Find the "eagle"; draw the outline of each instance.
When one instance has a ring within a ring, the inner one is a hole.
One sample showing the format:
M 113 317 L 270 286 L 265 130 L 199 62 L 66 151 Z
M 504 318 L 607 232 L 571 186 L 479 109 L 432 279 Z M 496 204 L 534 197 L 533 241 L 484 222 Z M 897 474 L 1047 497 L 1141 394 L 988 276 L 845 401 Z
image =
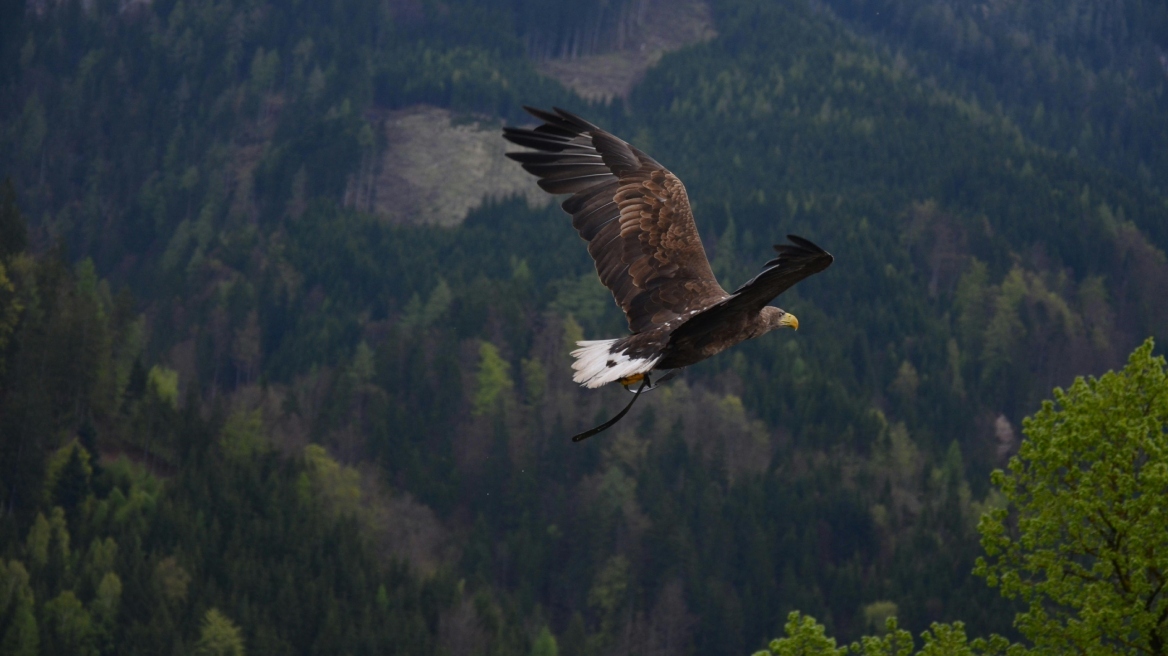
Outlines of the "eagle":
M 658 384 L 680 369 L 719 353 L 740 342 L 786 326 L 798 330 L 799 322 L 793 314 L 767 304 L 791 286 L 833 264 L 833 256 L 805 238 L 788 234 L 788 243 L 773 246 L 777 254 L 756 276 L 732 292 L 725 291 L 714 276 L 694 221 L 686 190 L 681 180 L 650 156 L 621 139 L 574 114 L 559 108 L 547 111 L 525 106 L 525 110 L 543 123 L 534 128 L 504 127 L 504 139 L 532 150 L 506 153 L 537 178 L 539 187 L 554 195 L 570 194 L 561 206 L 584 241 L 600 278 L 626 316 L 630 334 L 622 338 L 580 341 L 573 355 L 574 381 L 591 389 L 616 381 L 627 387 L 641 383 L 627 407 L 609 422 L 572 438 L 577 442 L 606 429 L 625 415 L 642 392 L 652 388 L 650 372 L 666 372 Z

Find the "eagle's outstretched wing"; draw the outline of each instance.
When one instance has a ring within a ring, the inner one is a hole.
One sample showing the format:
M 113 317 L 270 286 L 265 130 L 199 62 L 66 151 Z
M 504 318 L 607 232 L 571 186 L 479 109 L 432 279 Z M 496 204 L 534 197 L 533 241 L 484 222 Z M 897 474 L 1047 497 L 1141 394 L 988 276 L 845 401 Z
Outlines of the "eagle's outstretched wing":
M 786 235 L 790 243 L 773 245 L 778 257 L 767 262 L 761 272 L 734 291 L 725 305 L 747 309 L 759 310 L 773 299 L 800 281 L 829 267 L 834 260 L 833 256 L 809 240 L 795 235 Z
M 678 178 L 649 156 L 620 139 L 577 116 L 556 107 L 552 113 L 528 107 L 523 108 L 544 122 L 534 129 L 504 128 L 505 139 L 537 151 L 507 153 L 538 178 L 540 187 L 553 194 L 572 194 L 561 207 L 573 217 L 573 225 L 586 242 L 601 279 L 625 314 L 632 333 L 641 333 L 703 310 L 727 298 L 725 290 L 717 283 L 703 249 L 684 186 Z
M 678 327 L 671 335 L 671 339 L 679 341 L 696 338 L 711 333 L 726 322 L 728 317 L 744 314 L 752 315 L 758 312 L 773 299 L 800 281 L 829 267 L 834 260 L 833 256 L 812 242 L 796 235 L 786 235 L 790 243 L 774 245 L 778 255 L 764 265 L 763 270 L 724 299 L 710 306 Z

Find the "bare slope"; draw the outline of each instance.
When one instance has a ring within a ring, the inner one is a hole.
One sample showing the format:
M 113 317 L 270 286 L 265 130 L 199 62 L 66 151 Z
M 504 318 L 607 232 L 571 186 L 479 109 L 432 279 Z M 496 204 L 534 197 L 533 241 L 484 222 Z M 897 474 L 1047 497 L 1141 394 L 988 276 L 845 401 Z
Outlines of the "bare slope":
M 344 205 L 377 214 L 393 222 L 451 226 L 461 223 L 470 211 L 488 199 L 522 193 L 532 205 L 545 205 L 550 201 L 517 166 L 502 156 L 506 149 L 495 124 L 478 120 L 464 121 L 445 109 L 421 105 L 381 114 L 375 122 L 384 131 L 386 146 L 381 155 L 364 162 L 350 179 L 344 198 Z M 644 0 L 627 19 L 626 35 L 612 52 L 567 58 L 546 59 L 538 64 L 539 69 L 590 100 L 625 97 L 664 53 L 710 39 L 715 35 L 709 8 L 703 0 Z
M 488 199 L 523 193 L 532 206 L 546 205 L 550 200 L 517 165 L 504 157 L 505 145 L 497 125 L 489 122 L 457 120 L 449 110 L 422 105 L 384 114 L 381 121 L 387 145 L 379 157 L 361 166 L 351 179 L 345 194 L 344 205 L 380 215 L 393 222 L 451 226 L 459 224 L 470 211 Z
M 596 100 L 626 97 L 647 70 L 657 63 L 665 53 L 696 43 L 712 39 L 715 35 L 710 9 L 703 0 L 646 0 L 630 18 L 632 26 L 620 47 L 611 52 L 570 58 L 555 58 L 542 61 L 537 66 L 541 72 L 556 79 L 585 98 Z

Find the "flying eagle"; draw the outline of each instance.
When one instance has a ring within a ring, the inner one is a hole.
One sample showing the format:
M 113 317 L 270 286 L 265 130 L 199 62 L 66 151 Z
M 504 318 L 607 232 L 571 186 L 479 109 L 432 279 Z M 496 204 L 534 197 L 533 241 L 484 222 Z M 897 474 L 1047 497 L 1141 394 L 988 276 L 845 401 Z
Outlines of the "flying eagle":
M 535 151 L 506 153 L 538 178 L 539 187 L 552 194 L 572 194 L 562 205 L 587 246 L 600 278 L 625 314 L 631 334 L 623 338 L 578 342 L 574 355 L 574 381 L 592 389 L 616 381 L 626 386 L 642 383 L 626 408 L 612 420 L 572 439 L 579 441 L 607 428 L 624 416 L 643 390 L 651 389 L 650 372 L 676 370 L 712 356 L 740 342 L 782 327 L 799 328 L 796 316 L 766 304 L 799 281 L 829 267 L 834 257 L 807 239 L 788 234 L 789 243 L 773 246 L 778 254 L 755 277 L 729 294 L 716 281 L 697 231 L 685 187 L 676 176 L 644 152 L 570 112 L 555 107 L 553 113 L 524 106 L 525 110 L 544 123 L 533 129 L 504 127 L 505 139 Z

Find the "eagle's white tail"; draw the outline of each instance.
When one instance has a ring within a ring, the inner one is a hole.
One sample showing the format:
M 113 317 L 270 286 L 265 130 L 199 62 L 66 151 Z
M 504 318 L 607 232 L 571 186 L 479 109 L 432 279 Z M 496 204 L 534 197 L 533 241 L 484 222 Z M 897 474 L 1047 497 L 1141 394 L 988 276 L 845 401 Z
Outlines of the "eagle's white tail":
M 622 352 L 613 352 L 613 346 L 619 339 L 580 341 L 576 344 L 581 347 L 571 353 L 575 360 L 572 367 L 576 372 L 573 377 L 574 381 L 589 388 L 595 388 L 635 374 L 649 372 L 660 358 L 659 356 L 648 359 L 639 359 L 630 357 L 619 348 L 615 349 Z

